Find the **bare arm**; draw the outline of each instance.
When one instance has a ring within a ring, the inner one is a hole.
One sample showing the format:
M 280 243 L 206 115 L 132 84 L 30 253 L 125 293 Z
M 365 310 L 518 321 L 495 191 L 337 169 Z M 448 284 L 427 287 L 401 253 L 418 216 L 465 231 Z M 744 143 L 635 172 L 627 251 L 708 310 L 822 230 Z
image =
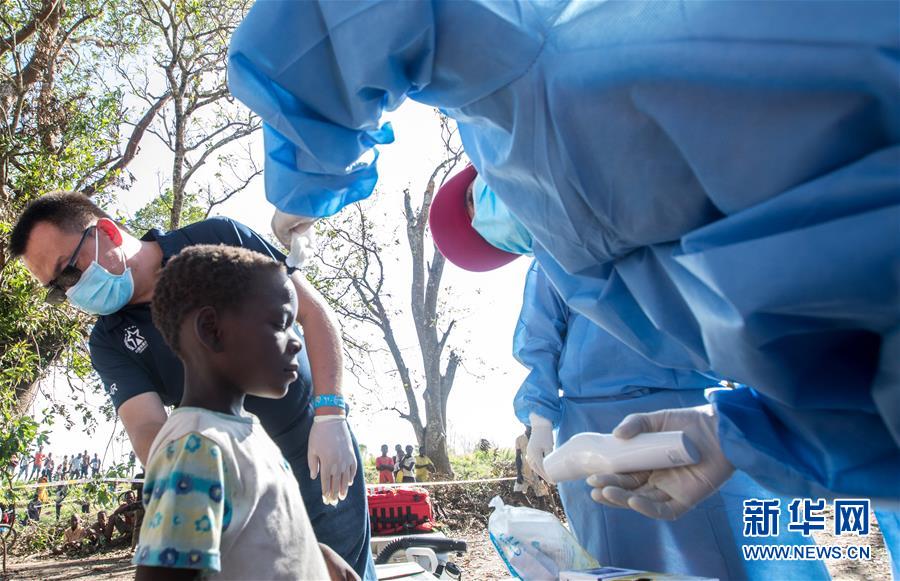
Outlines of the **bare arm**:
M 142 465 L 146 466 L 151 445 L 154 439 L 167 419 L 166 411 L 158 394 L 153 392 L 146 392 L 133 397 L 124 402 L 119 408 L 118 412 L 136 454 Z
M 314 395 L 341 394 L 343 363 L 342 343 L 339 330 L 332 311 L 323 298 L 300 273 L 295 273 L 291 277 L 297 292 L 299 305 L 297 320 L 303 329 L 306 342 L 307 354 L 311 367 Z M 340 414 L 343 410 L 327 407 L 316 410 L 316 415 Z
M 360 577 L 355 572 L 346 562 L 342 557 L 338 555 L 335 551 L 323 543 L 318 543 L 323 556 L 331 581 L 359 581 Z

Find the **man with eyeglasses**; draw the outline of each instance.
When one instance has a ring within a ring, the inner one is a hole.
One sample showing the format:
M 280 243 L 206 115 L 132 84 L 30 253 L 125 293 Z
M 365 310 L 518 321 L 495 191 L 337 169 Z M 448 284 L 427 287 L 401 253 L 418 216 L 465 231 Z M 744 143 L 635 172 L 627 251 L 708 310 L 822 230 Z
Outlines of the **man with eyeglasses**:
M 141 462 L 146 462 L 150 445 L 167 417 L 165 406 L 177 406 L 183 392 L 183 367 L 153 324 L 149 306 L 159 272 L 166 261 L 185 247 L 198 244 L 227 244 L 251 249 L 283 262 L 285 257 L 255 232 L 231 219 L 213 218 L 166 233 L 154 229 L 137 239 L 82 194 L 72 192 L 53 192 L 33 200 L 21 214 L 10 236 L 9 249 L 12 256 L 21 256 L 28 270 L 47 288 L 47 302 L 57 304 L 67 301 L 84 312 L 99 315 L 89 341 L 92 362 L 106 388 Z M 357 446 L 346 420 L 346 407 L 340 394 L 342 365 L 340 336 L 326 303 L 300 274 L 292 274 L 300 305 L 297 320 L 304 334 L 305 348 L 298 357 L 300 378 L 291 385 L 286 398 L 276 400 L 248 397 L 244 408 L 255 414 L 291 464 L 319 541 L 330 546 L 365 579 L 375 579 L 369 547 L 369 529 L 363 477 Z

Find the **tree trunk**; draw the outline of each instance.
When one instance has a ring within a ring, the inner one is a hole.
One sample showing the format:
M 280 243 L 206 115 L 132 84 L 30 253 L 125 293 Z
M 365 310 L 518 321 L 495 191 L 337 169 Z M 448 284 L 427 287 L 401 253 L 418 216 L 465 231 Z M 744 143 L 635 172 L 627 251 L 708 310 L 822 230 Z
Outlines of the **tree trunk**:
M 16 409 L 16 413 L 19 417 L 29 413 L 29 409 L 33 402 L 37 394 L 40 379 L 20 386 L 15 387 Z
M 437 472 L 448 477 L 453 477 L 453 471 L 451 466 L 447 447 L 446 434 L 445 430 L 429 422 L 428 427 L 425 433 L 425 446 L 427 454 L 432 461 Z
M 175 147 L 172 180 L 172 205 L 170 219 L 169 230 L 174 230 L 179 227 L 181 218 L 184 200 L 184 186 L 183 176 L 185 156 L 185 133 L 182 97 L 174 98 L 175 110 Z

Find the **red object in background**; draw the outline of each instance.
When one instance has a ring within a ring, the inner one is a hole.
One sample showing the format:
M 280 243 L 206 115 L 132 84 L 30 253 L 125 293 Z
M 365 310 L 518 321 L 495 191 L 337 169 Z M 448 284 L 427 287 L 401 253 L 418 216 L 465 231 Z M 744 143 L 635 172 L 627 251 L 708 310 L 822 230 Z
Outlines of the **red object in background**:
M 377 487 L 368 490 L 367 494 L 372 535 L 388 535 L 409 532 L 431 532 L 434 524 L 434 516 L 433 509 L 428 492 L 424 488 L 406 487 Z

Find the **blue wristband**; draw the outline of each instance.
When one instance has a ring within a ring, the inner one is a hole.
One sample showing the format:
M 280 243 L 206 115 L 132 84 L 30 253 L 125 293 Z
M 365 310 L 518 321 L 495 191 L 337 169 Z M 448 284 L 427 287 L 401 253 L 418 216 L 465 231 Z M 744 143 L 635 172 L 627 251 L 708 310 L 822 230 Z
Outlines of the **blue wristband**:
M 316 409 L 323 407 L 335 407 L 347 410 L 348 407 L 343 397 L 335 394 L 325 394 L 316 396 L 313 401 L 313 408 Z

